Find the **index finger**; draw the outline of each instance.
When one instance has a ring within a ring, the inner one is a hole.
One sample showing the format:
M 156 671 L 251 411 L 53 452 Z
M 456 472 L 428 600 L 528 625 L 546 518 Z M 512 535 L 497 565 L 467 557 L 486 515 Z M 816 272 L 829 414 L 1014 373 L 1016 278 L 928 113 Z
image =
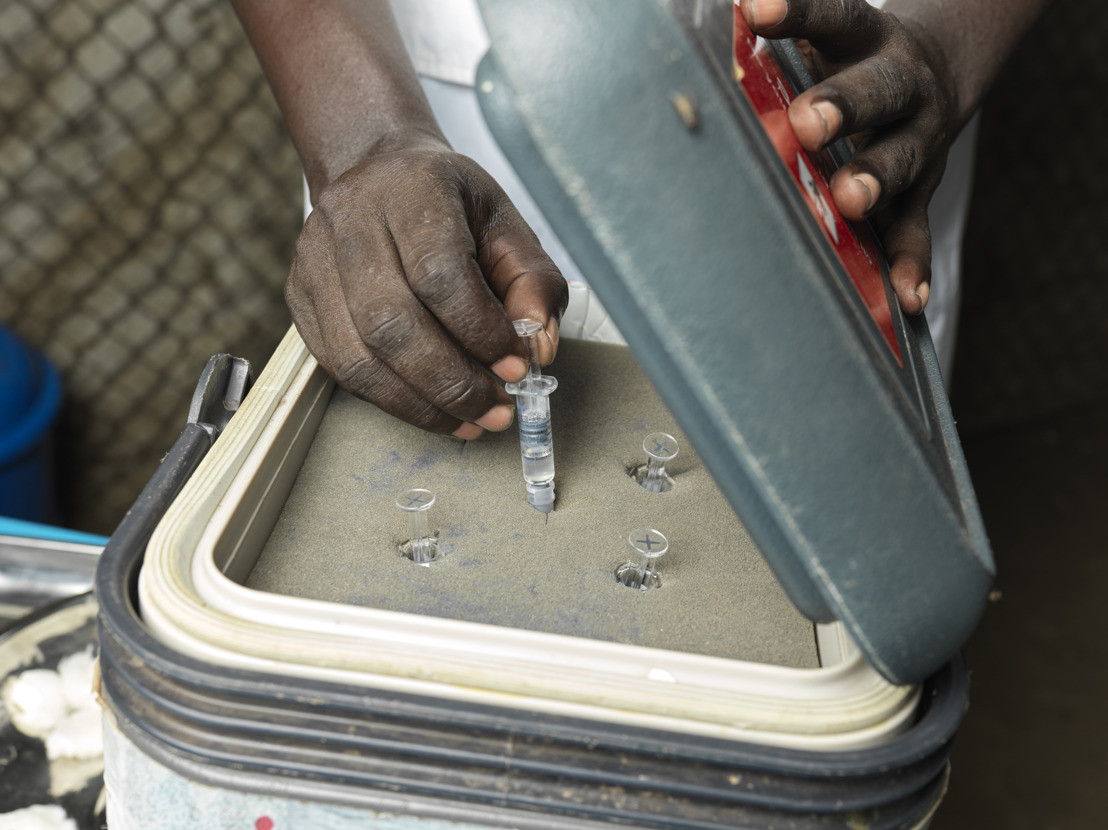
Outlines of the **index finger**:
M 542 323 L 547 336 L 538 338 L 540 362 L 549 363 L 556 347 L 557 322 L 568 301 L 568 290 L 560 272 L 543 250 L 537 238 L 502 191 L 486 174 L 461 156 L 454 160 L 460 180 L 427 196 L 418 213 L 402 211 L 392 219 L 392 230 L 413 292 L 465 351 L 505 380 L 518 380 L 526 373 L 525 351 L 511 320 L 525 317 Z M 435 222 L 426 222 L 425 215 L 435 215 Z

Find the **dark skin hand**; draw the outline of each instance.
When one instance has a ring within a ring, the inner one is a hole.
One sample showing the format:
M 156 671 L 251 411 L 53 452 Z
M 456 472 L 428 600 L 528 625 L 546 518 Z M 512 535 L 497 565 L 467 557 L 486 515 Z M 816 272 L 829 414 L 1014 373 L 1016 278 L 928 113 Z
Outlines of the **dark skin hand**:
M 511 425 L 514 403 L 496 380 L 517 381 L 527 375 L 526 353 L 511 320 L 530 317 L 545 327 L 536 339 L 541 363 L 550 363 L 557 348 L 558 322 L 568 300 L 567 284 L 498 184 L 475 162 L 452 151 L 432 115 L 385 0 L 232 0 L 258 54 L 305 169 L 314 208 L 298 240 L 285 294 L 295 325 L 320 365 L 346 389 L 418 427 L 467 439 Z
M 1050 0 L 890 0 L 881 11 L 860 0 L 741 0 L 741 12 L 754 32 L 768 38 L 804 38 L 818 51 L 827 78 L 795 99 L 788 114 L 801 145 L 817 151 L 839 137 L 855 136 L 857 150 L 850 162 L 834 174 L 831 183 L 832 196 L 844 216 L 855 221 L 873 217 L 888 255 L 891 283 L 905 313 L 920 314 L 928 302 L 931 271 L 931 240 L 926 208 L 943 175 L 948 150 L 959 130 L 968 122 L 1004 59 Z
M 558 321 L 567 301 L 567 286 L 503 192 L 479 166 L 451 150 L 428 107 L 385 0 L 231 0 L 262 62 L 306 171 L 315 209 L 300 238 L 285 292 L 295 324 L 320 364 L 347 389 L 419 427 L 470 439 L 512 423 L 512 401 L 495 380 L 520 380 L 526 373 L 523 348 L 510 322 L 526 316 L 544 325 L 538 340 L 540 362 L 549 364 L 557 347 Z M 742 0 L 742 11 L 754 30 L 766 36 L 806 38 L 819 50 L 832 76 L 794 101 L 789 115 L 803 146 L 816 150 L 838 136 L 866 133 L 860 150 L 832 181 L 833 198 L 847 218 L 875 217 L 890 258 L 892 284 L 906 312 L 919 313 L 927 303 L 931 245 L 925 209 L 942 174 L 947 147 L 971 114 L 1004 57 L 1048 0 L 891 0 L 886 14 L 855 0 Z

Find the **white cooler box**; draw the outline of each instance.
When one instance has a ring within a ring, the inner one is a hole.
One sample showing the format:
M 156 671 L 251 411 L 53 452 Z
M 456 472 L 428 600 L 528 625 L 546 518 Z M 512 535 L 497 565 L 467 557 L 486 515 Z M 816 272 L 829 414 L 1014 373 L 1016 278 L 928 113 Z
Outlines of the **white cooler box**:
M 560 379 L 552 400 L 557 501 L 548 518 L 526 504 L 516 431 L 467 443 L 415 430 L 336 389 L 291 331 L 247 395 L 247 366 L 221 355 L 201 380 L 186 430 L 109 544 L 97 576 L 109 818 L 113 830 L 154 827 L 335 828 L 922 828 L 944 792 L 951 743 L 968 701 L 967 677 L 957 652 L 983 609 L 992 563 L 924 323 L 899 315 L 868 229 L 848 226 L 805 188 L 804 169 L 825 185 L 823 162 L 802 158 L 792 168 L 734 66 L 776 60 L 760 43 L 718 38 L 719 4 L 488 0 L 482 4 L 494 46 L 478 77 L 488 122 L 631 346 L 565 341 L 550 372 Z M 408 525 L 394 501 L 411 487 L 436 494 L 429 517 L 443 557 L 422 566 L 401 555 Z M 670 550 L 655 564 L 660 586 L 642 592 L 615 579 L 637 527 L 665 533 Z M 672 433 L 680 444 L 667 492 L 648 492 L 631 476 L 651 432 Z M 697 100 L 698 128 L 674 115 L 671 90 Z

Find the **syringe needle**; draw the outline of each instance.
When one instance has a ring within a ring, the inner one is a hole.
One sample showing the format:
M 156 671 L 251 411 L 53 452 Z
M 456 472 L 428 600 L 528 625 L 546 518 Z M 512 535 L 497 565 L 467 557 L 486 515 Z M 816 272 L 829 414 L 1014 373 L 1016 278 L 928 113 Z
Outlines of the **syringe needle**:
M 518 383 L 507 383 L 505 389 L 516 398 L 523 470 L 528 501 L 533 507 L 548 515 L 553 510 L 554 496 L 554 466 L 549 395 L 558 387 L 555 377 L 542 375 L 533 341 L 536 333 L 541 330 L 541 325 L 534 320 L 514 320 L 514 327 L 527 344 L 530 361 L 529 375 Z

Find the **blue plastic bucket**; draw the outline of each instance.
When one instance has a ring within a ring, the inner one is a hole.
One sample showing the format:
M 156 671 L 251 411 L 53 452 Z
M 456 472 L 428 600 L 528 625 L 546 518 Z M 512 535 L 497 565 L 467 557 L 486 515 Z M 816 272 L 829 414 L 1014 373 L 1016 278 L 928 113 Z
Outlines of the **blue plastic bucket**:
M 43 355 L 24 344 L 9 331 L 0 326 L 0 515 L 40 522 L 51 520 L 53 500 L 49 438 L 62 401 L 62 385 L 58 373 Z

